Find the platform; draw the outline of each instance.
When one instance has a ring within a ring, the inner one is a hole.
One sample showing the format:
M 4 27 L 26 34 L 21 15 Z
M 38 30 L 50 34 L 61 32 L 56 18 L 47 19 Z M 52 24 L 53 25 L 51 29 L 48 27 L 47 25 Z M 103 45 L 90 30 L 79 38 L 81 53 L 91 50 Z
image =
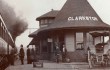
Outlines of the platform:
M 43 68 L 40 68 L 34 67 L 34 69 L 32 64 L 26 64 L 26 61 L 24 65 L 22 65 L 21 66 L 20 61 L 17 61 L 14 66 L 10 66 L 5 70 L 100 70 L 98 69 L 103 70 L 109 70 L 110 68 L 110 67 L 96 67 L 92 69 L 89 69 L 88 63 L 82 62 L 66 63 L 62 63 L 48 62 L 43 62 Z

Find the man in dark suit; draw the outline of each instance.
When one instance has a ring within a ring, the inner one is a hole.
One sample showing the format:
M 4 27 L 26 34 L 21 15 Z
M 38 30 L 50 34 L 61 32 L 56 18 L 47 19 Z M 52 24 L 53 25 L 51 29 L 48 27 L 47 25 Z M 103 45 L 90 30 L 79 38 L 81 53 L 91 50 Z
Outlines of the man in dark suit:
M 31 60 L 30 51 L 29 44 L 27 47 L 27 64 L 31 64 Z
M 66 61 L 67 51 L 66 47 L 67 46 L 63 45 L 62 52 L 62 57 L 64 59 L 62 59 L 64 63 Z
M 22 66 L 24 63 L 24 58 L 25 54 L 24 51 L 23 46 L 22 44 L 20 50 L 19 55 L 21 62 Z

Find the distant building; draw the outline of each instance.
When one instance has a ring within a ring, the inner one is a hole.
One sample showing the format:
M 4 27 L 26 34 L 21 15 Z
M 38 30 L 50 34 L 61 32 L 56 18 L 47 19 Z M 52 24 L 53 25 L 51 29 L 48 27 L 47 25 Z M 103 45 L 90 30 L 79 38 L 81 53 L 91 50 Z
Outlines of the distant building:
M 37 18 L 36 20 L 39 21 L 40 28 L 36 31 L 28 36 L 33 38 L 33 39 L 30 43 L 30 45 L 32 45 L 36 46 L 38 54 L 40 57 L 40 59 L 44 59 L 51 60 L 53 61 L 55 58 L 55 52 L 56 46 L 57 44 L 60 49 L 62 52 L 62 46 L 65 45 L 67 49 L 68 54 L 67 52 L 68 59 L 69 57 L 71 61 L 86 61 L 87 48 L 89 47 L 91 50 L 91 52 L 95 53 L 106 52 L 106 51 L 109 47 L 110 49 L 109 44 L 110 41 L 105 42 L 105 37 L 106 37 L 110 38 L 110 25 L 107 24 L 103 22 L 94 10 L 87 1 L 88 0 L 67 0 L 67 1 L 60 11 L 53 10 Z M 98 44 L 98 48 L 97 46 Z

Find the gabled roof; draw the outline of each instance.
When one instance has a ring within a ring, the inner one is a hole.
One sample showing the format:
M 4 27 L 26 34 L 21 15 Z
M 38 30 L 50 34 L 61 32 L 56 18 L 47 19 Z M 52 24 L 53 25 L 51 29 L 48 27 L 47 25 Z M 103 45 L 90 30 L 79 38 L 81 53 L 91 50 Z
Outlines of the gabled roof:
M 41 17 L 36 18 L 36 20 L 39 20 L 45 18 L 55 18 L 59 11 L 57 10 L 52 10 L 50 11 L 45 14 L 40 16 Z
M 91 6 L 88 2 L 87 0 L 67 0 L 67 1 L 63 7 L 59 12 L 55 18 L 54 22 L 46 28 L 48 29 L 52 29 L 63 28 L 70 28 L 68 27 L 73 28 L 86 28 L 84 27 L 94 28 L 98 27 L 99 28 L 106 28 L 110 29 L 110 25 L 107 24 L 103 22 Z M 92 20 L 76 20 L 68 21 L 68 18 L 71 17 L 78 17 L 79 16 L 89 16 L 97 18 L 97 20 L 96 21 Z
M 88 2 L 87 0 L 67 0 L 67 1 L 63 7 L 59 12 L 55 18 L 55 21 L 45 29 L 50 29 L 65 28 L 79 28 L 77 29 L 82 28 L 103 28 L 110 29 L 110 25 L 107 24 L 103 22 L 91 6 Z M 84 17 L 88 16 L 89 18 L 89 16 L 97 18 L 96 22 L 95 20 L 75 20 L 69 21 L 68 18 L 71 17 L 78 17 L 79 16 L 83 16 Z
M 53 28 L 66 27 L 74 27 L 72 28 L 77 27 L 79 27 L 77 28 L 82 27 L 106 27 L 104 28 L 108 27 L 106 28 L 110 27 L 109 25 L 103 22 L 91 6 L 88 2 L 87 0 L 67 0 L 67 1 L 61 10 L 61 12 L 60 10 L 57 16 L 56 15 L 55 22 L 51 25 L 49 26 Z M 68 18 L 71 17 L 78 17 L 79 16 L 89 16 L 97 18 L 98 21 L 90 20 L 78 20 L 68 21 Z
M 34 34 L 42 31 L 49 30 L 64 29 L 78 29 L 82 30 L 80 29 L 84 30 L 82 29 L 91 30 L 95 30 L 93 29 L 98 30 L 110 30 L 110 25 L 107 24 L 102 21 L 101 19 L 94 10 L 88 2 L 87 0 L 67 0 L 67 1 L 60 11 L 58 13 L 55 18 L 54 22 L 46 27 L 39 29 L 39 30 L 34 32 Z M 80 17 L 78 16 L 89 17 L 94 17 L 98 20 L 76 20 L 68 21 L 68 18 L 71 17 L 75 18 L 76 17 Z M 32 32 L 31 36 L 33 34 Z
M 67 0 L 67 1 L 63 7 L 62 7 L 61 11 L 59 11 L 58 15 L 57 15 L 55 20 L 58 22 L 59 21 L 67 21 L 68 17 L 72 17 L 81 16 L 87 16 L 98 17 L 96 18 L 100 21 L 102 21 L 100 18 L 91 6 L 87 0 Z

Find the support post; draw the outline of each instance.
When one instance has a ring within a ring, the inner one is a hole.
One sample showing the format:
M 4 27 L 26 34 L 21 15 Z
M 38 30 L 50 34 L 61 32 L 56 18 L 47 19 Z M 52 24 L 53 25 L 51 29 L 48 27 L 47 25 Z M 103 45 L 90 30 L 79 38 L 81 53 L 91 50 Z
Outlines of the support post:
M 76 43 L 76 31 L 74 34 L 74 47 L 76 51 L 77 47 L 75 46 L 77 46 Z
M 88 58 L 89 68 L 92 68 L 92 65 L 90 52 L 90 48 L 89 47 L 87 48 L 88 52 Z
M 86 47 L 87 41 L 87 33 L 85 31 L 83 35 L 85 35 L 83 37 L 84 43 L 83 47 L 85 51 L 87 51 L 87 47 L 86 49 L 87 45 Z

